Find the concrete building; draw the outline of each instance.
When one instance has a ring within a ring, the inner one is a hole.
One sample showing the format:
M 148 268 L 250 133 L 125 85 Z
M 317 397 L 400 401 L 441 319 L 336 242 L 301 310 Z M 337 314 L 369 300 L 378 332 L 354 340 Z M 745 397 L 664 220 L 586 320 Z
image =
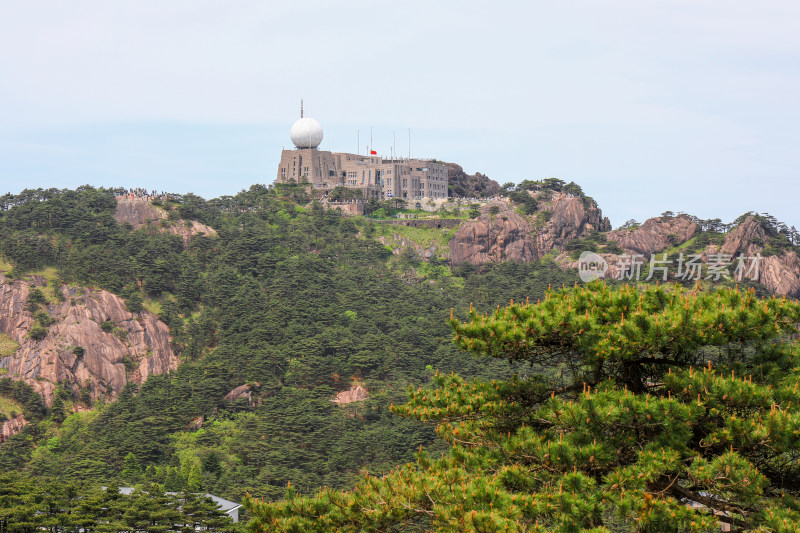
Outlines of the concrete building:
M 306 182 L 326 195 L 337 186 L 360 190 L 363 200 L 400 198 L 410 202 L 431 198 L 448 198 L 447 168 L 444 164 L 424 159 L 384 159 L 379 156 L 325 151 L 317 149 L 323 138 L 322 126 L 315 119 L 303 117 L 301 107 L 301 118 L 292 126 L 291 137 L 296 149 L 282 151 L 276 179 L 279 183 Z

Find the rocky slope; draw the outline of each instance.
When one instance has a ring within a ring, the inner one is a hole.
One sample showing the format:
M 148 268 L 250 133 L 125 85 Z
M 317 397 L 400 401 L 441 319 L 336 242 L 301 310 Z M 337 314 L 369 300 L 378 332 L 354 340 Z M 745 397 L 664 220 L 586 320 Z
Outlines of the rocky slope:
M 177 368 L 178 359 L 170 347 L 171 340 L 167 326 L 146 309 L 135 315 L 128 311 L 122 299 L 106 291 L 63 286 L 59 288 L 64 297 L 63 303 L 48 304 L 46 309 L 53 322 L 44 338 L 36 340 L 28 336 L 36 320 L 27 305 L 30 290 L 34 284 L 47 284 L 41 278 L 31 282 L 18 280 L 10 281 L 0 274 L 0 331 L 18 343 L 19 347 L 14 354 L 0 359 L 0 367 L 6 370 L 5 375 L 28 382 L 50 404 L 56 384 L 66 382 L 76 393 L 80 388 L 87 389 L 93 398 L 114 398 L 128 382 L 141 383 L 151 374 L 161 374 Z
M 594 232 L 602 232 L 607 242 L 612 243 L 629 255 L 641 254 L 643 262 L 648 263 L 652 255 L 682 245 L 700 233 L 700 226 L 688 215 L 654 217 L 635 228 L 611 230 L 608 219 L 603 217 L 600 209 L 578 197 L 556 193 L 552 198 L 538 201 L 538 211 L 532 216 L 520 215 L 511 203 L 504 201 L 493 202 L 482 207 L 480 217 L 463 223 L 449 243 L 449 259 L 453 264 L 470 263 L 476 265 L 507 260 L 525 262 L 538 260 L 553 250 L 563 250 L 570 241 L 590 236 Z M 726 235 L 722 245 L 710 245 L 698 253 L 706 263 L 717 254 L 724 254 L 733 261 L 728 271 L 734 275 L 737 256 L 753 257 L 761 255 L 756 281 L 775 294 L 800 298 L 800 258 L 795 251 L 785 250 L 773 255 L 763 253 L 770 236 L 763 223 L 753 217 L 748 217 Z M 608 263 L 607 278 L 618 277 L 625 264 L 623 254 L 603 253 L 601 245 L 600 254 Z M 562 252 L 557 256 L 557 262 L 564 268 L 578 268 L 578 263 L 570 253 Z M 677 264 L 673 264 L 670 273 L 677 269 Z
M 18 434 L 27 423 L 27 421 L 21 414 L 0 424 L 0 443 L 2 443 L 12 436 Z
M 512 204 L 502 201 L 495 202 L 483 207 L 480 218 L 463 223 L 449 243 L 450 251 L 449 258 L 453 264 L 469 263 L 478 265 L 494 261 L 510 260 L 525 262 L 540 259 L 556 247 L 560 248 L 570 240 L 583 237 L 594 231 L 606 231 L 610 229 L 608 219 L 603 217 L 599 208 L 592 206 L 587 207 L 581 198 L 560 195 L 550 200 L 539 202 L 539 212 L 532 216 L 521 216 Z
M 620 229 L 608 232 L 606 236 L 608 241 L 617 243 L 620 247 L 630 253 L 636 253 L 644 255 L 649 258 L 650 254 L 663 250 L 670 246 L 674 246 L 685 242 L 694 237 L 698 230 L 698 225 L 685 215 L 674 217 L 659 217 L 649 219 L 636 229 Z
M 586 236 L 593 231 L 605 232 L 611 229 L 609 219 L 603 217 L 600 209 L 594 205 L 587 206 L 582 198 L 564 195 L 558 195 L 548 202 L 539 202 L 539 211 L 543 213 L 551 213 L 546 224 L 537 231 L 536 240 L 539 259 L 556 248 L 561 249 L 568 241 Z
M 367 390 L 359 384 L 353 384 L 349 390 L 339 392 L 332 401 L 339 404 L 345 404 L 365 400 L 369 398 L 369 395 Z
M 758 282 L 777 295 L 786 295 L 800 299 L 800 259 L 794 251 L 786 251 L 781 254 L 762 257 L 759 263 L 758 274 Z M 769 239 L 762 224 L 752 217 L 747 217 L 742 223 L 726 235 L 724 243 L 718 249 L 710 245 L 706 250 L 706 256 L 717 253 L 725 254 L 735 258 L 740 254 L 747 257 L 754 257 L 764 251 L 763 243 Z
M 536 247 L 535 235 L 532 231 L 532 225 L 527 218 L 518 214 L 510 204 L 503 202 L 496 202 L 482 208 L 480 218 L 463 223 L 449 243 L 449 259 L 454 264 L 469 263 L 477 265 L 506 260 L 527 262 L 538 258 Z M 491 207 L 499 209 L 497 214 L 490 214 Z
M 130 224 L 135 230 L 145 226 L 149 226 L 180 236 L 186 241 L 195 235 L 206 236 L 216 236 L 216 230 L 195 220 L 187 221 L 181 219 L 170 221 L 167 212 L 153 205 L 149 200 L 141 198 L 118 198 L 114 216 L 119 224 Z

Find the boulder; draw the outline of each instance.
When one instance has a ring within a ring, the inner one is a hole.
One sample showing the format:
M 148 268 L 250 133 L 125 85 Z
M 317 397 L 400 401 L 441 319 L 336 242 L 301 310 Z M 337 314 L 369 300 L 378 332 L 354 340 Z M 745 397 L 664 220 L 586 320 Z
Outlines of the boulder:
M 360 385 L 355 384 L 348 390 L 339 392 L 333 400 L 335 403 L 344 404 L 365 400 L 369 398 L 368 391 Z
M 2 443 L 12 436 L 18 434 L 27 423 L 27 421 L 22 414 L 15 417 L 0 424 L 0 443 Z

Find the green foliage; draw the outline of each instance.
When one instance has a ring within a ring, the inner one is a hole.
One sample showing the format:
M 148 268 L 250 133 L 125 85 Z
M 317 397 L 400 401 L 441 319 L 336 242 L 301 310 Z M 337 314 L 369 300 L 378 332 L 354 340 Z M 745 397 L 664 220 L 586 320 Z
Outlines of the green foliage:
M 328 198 L 331 201 L 337 202 L 360 199 L 362 198 L 362 193 L 361 189 L 355 189 L 341 186 L 337 186 L 329 193 Z
M 49 331 L 47 327 L 42 325 L 36 322 L 31 328 L 28 333 L 28 337 L 36 341 L 44 339 L 47 335 Z
M 387 531 L 391 529 L 481 531 L 581 531 L 632 530 L 648 532 L 713 530 L 720 521 L 740 530 L 797 531 L 800 523 L 800 470 L 798 466 L 800 414 L 800 346 L 793 342 L 776 343 L 794 337 L 800 316 L 799 303 L 775 299 L 761 300 L 751 292 L 724 289 L 713 292 L 688 291 L 678 287 L 612 289 L 600 283 L 548 293 L 543 302 L 510 305 L 485 315 L 472 308 L 467 320 L 450 319 L 457 346 L 488 358 L 526 362 L 542 370 L 527 378 L 518 375 L 506 380 L 466 380 L 454 374 L 436 374 L 432 388 L 410 389 L 408 404 L 392 408 L 397 414 L 437 424 L 437 435 L 451 446 L 439 460 L 422 451 L 415 461 L 382 477 L 367 476 L 350 492 L 325 489 L 305 497 L 290 486 L 283 501 L 272 503 L 250 498 L 247 502 L 256 530 L 326 531 L 331 530 Z
M 169 375 L 151 376 L 140 386 L 128 385 L 112 404 L 99 403 L 90 414 L 69 413 L 75 402 L 90 406 L 93 385 L 85 383 L 57 402 L 52 417 L 29 418 L 24 431 L 0 445 L 0 465 L 66 480 L 122 483 L 126 455 L 134 454 L 146 479 L 176 490 L 195 488 L 238 499 L 248 492 L 270 498 L 280 497 L 288 480 L 306 491 L 322 486 L 345 488 L 354 484 L 362 471 L 383 472 L 412 459 L 414 449 L 438 446 L 432 429 L 397 417 L 387 410 L 409 383 L 422 384 L 431 380 L 427 365 L 469 376 L 508 376 L 516 370 L 501 360 L 487 364 L 461 357 L 449 342 L 449 328 L 442 321 L 448 308 L 464 308 L 470 301 L 493 306 L 510 297 L 542 297 L 549 283 L 573 283 L 575 275 L 550 266 L 509 263 L 452 269 L 438 260 L 407 265 L 377 241 L 385 227 L 318 209 L 303 211 L 271 189 L 256 186 L 235 196 L 195 203 L 197 217 L 214 224 L 220 238 L 195 237 L 188 242 L 152 231 L 117 228 L 107 241 L 78 245 L 77 239 L 56 233 L 50 234 L 68 253 L 59 274 L 70 283 L 88 283 L 120 293 L 133 313 L 142 310 L 145 301 L 169 327 L 182 365 Z M 398 235 L 438 248 L 444 247 L 452 230 L 397 228 Z M 331 401 L 338 392 L 349 388 L 355 379 L 369 390 L 370 400 L 342 406 Z M 224 396 L 244 384 L 251 386 L 250 395 L 231 402 Z M 125 371 L 133 371 L 139 363 L 125 357 Z M 58 448 L 43 444 L 58 436 Z
M 9 398 L 22 405 L 24 409 L 23 413 L 28 420 L 40 420 L 46 415 L 47 410 L 41 397 L 34 390 L 31 386 L 23 382 L 6 377 L 0 379 L 0 396 Z
M 30 289 L 28 299 L 28 303 L 32 305 L 47 305 L 47 300 L 43 292 L 38 287 L 34 287 Z
M 86 531 L 110 532 L 127 531 L 143 532 L 148 531 L 181 532 L 202 530 L 225 532 L 242 531 L 211 500 L 202 495 L 188 493 L 164 494 L 162 489 L 153 485 L 147 486 L 145 490 L 136 490 L 130 495 L 120 494 L 118 487 L 112 486 L 105 488 L 26 477 L 20 474 L 0 471 L 0 532 L 57 531 L 71 532 Z
M 524 213 L 530 215 L 535 213 L 538 209 L 538 200 L 527 191 L 529 190 L 517 190 L 509 193 L 509 199 L 516 204 L 522 207 Z
M 524 359 L 466 357 L 450 344 L 451 332 L 443 321 L 447 308 L 466 309 L 472 301 L 477 308 L 494 309 L 510 300 L 543 299 L 548 286 L 573 285 L 576 273 L 560 270 L 551 261 L 451 267 L 441 262 L 395 256 L 376 240 L 385 233 L 384 227 L 363 219 L 343 217 L 314 206 L 303 210 L 292 201 L 308 193 L 304 185 L 280 189 L 255 186 L 236 195 L 206 201 L 188 196 L 164 206 L 176 217 L 182 213 L 215 226 L 220 238 L 194 237 L 188 241 L 150 229 L 134 231 L 106 219 L 107 206 L 73 218 L 83 229 L 46 223 L 19 226 L 17 222 L 41 206 L 16 205 L 0 216 L 14 223 L 2 226 L 0 239 L 31 239 L 29 251 L 10 259 L 21 273 L 32 263 L 57 264 L 62 281 L 96 286 L 120 293 L 133 313 L 146 307 L 167 323 L 182 361 L 178 370 L 123 389 L 115 403 L 99 403 L 92 412 L 69 413 L 76 401 L 91 405 L 91 384 L 62 390 L 49 413 L 38 395 L 15 390 L 29 425 L 0 446 L 0 468 L 23 470 L 63 481 L 121 483 L 129 454 L 136 458 L 139 483 L 160 483 L 168 489 L 210 491 L 236 500 L 247 493 L 269 499 L 281 498 L 287 484 L 309 493 L 323 486 L 341 490 L 352 487 L 367 471 L 380 476 L 413 459 L 412 451 L 421 447 L 437 457 L 447 444 L 436 440 L 432 427 L 393 414 L 387 407 L 401 400 L 404 387 L 432 382 L 427 366 L 465 376 L 466 383 L 510 380 L 514 374 L 520 382 L 567 380 L 576 363 L 567 360 L 546 366 Z M 395 231 L 405 239 L 442 249 L 451 232 L 405 228 Z M 369 400 L 343 405 L 330 401 L 356 382 L 369 389 Z M 603 506 L 602 523 L 629 523 L 629 515 Z M 250 389 L 234 401 L 224 397 L 242 384 Z M 37 203 L 49 204 L 72 195 L 69 190 Z M 372 203 L 385 213 L 402 205 Z M 130 372 L 138 363 L 128 358 L 122 362 Z M 78 196 L 85 201 L 95 193 L 82 190 Z M 34 251 L 38 245 L 49 247 L 41 257 Z M 35 313 L 44 313 L 43 303 L 35 303 Z M 606 252 L 612 244 L 595 241 Z M 534 215 L 542 223 L 549 213 Z
M 10 356 L 14 354 L 19 347 L 19 344 L 10 337 L 4 333 L 0 333 L 0 358 Z
M 142 311 L 144 301 L 141 295 L 136 291 L 130 291 L 125 298 L 125 303 L 128 311 L 134 314 L 137 314 Z
M 139 481 L 142 475 L 142 468 L 135 455 L 130 451 L 124 458 L 123 463 L 122 478 L 131 483 L 135 483 Z

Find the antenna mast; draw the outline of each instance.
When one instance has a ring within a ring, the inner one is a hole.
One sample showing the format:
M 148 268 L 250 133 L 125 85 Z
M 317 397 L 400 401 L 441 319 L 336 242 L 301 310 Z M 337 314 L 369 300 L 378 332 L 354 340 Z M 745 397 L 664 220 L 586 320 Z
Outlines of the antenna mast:
M 301 118 L 303 118 L 303 101 L 301 98 L 301 107 L 300 112 L 301 110 L 300 117 Z

